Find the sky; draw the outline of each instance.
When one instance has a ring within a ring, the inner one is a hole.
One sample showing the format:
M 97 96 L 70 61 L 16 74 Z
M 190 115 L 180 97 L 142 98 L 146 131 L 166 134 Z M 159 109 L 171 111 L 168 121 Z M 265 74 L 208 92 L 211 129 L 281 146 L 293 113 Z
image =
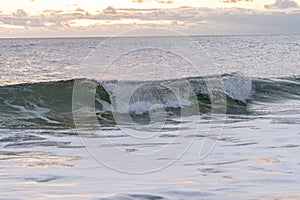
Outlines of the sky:
M 0 37 L 76 37 L 99 36 L 107 36 L 116 35 L 122 32 L 135 29 L 154 28 L 158 30 L 147 34 L 163 35 L 165 32 L 158 29 L 164 29 L 173 30 L 186 35 L 209 35 L 262 34 L 296 34 L 300 33 L 300 0 L 11 0 L 0 2 Z

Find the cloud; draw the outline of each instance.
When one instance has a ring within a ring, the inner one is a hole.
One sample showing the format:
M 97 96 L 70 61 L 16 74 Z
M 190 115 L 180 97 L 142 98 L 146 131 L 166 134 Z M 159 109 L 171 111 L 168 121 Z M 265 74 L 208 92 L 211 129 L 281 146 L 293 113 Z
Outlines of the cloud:
M 137 3 L 143 3 L 149 1 L 147 2 L 151 1 L 149 2 L 153 1 L 159 3 L 171 4 L 175 2 L 172 0 L 132 0 L 132 2 Z
M 41 12 L 44 12 L 42 13 L 47 15 L 50 14 L 57 14 L 65 12 L 62 10 L 45 10 Z
M 24 10 L 20 9 L 18 9 L 14 14 L 13 12 L 13 16 L 20 17 L 26 17 L 27 15 L 27 14 Z
M 74 11 L 81 12 L 85 12 L 85 10 L 80 8 L 78 8 Z
M 152 27 L 173 29 L 188 34 L 236 34 L 267 33 L 300 33 L 299 18 L 300 20 L 300 9 L 292 12 L 278 11 L 261 11 L 238 8 L 221 8 L 217 9 L 193 7 L 185 7 L 164 9 L 154 8 L 150 9 L 122 8 L 107 7 L 106 9 L 93 13 L 89 13 L 82 9 L 77 9 L 72 11 L 48 10 L 33 14 L 27 13 L 23 10 L 18 10 L 11 14 L 0 13 L 0 36 L 7 34 L 11 37 L 11 33 L 28 34 L 36 35 L 38 33 L 45 37 L 49 35 L 54 36 L 63 35 L 74 36 L 96 34 L 114 34 L 134 28 L 143 28 Z
M 299 4 L 298 6 L 297 2 L 290 0 L 275 0 L 277 1 L 273 4 L 263 6 L 267 9 L 286 9 L 295 8 L 299 8 Z
M 103 11 L 104 14 L 116 14 L 117 13 L 116 9 L 110 6 L 105 9 Z
M 219 0 L 220 2 L 227 3 L 236 3 L 244 1 L 247 2 L 253 2 L 253 0 Z

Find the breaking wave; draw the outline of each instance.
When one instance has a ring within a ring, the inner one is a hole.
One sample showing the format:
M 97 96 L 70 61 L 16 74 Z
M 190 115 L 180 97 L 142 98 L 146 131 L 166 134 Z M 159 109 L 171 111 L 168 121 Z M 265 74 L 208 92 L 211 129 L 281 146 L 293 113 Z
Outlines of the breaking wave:
M 14 85 L 0 86 L 0 127 L 4 128 L 9 127 L 34 127 L 38 126 L 57 127 L 73 127 L 72 98 L 74 82 L 76 81 L 82 84 L 92 84 L 97 85 L 95 96 L 95 113 L 98 117 L 100 123 L 104 123 L 105 119 L 113 121 L 112 108 L 112 94 L 117 86 L 117 81 L 99 81 L 83 79 L 75 79 L 51 82 L 29 83 Z M 252 114 L 256 112 L 250 109 L 248 105 L 254 102 L 260 102 L 267 103 L 283 101 L 291 99 L 300 99 L 300 77 L 294 77 L 267 79 L 249 78 L 236 73 L 231 74 L 225 74 L 221 76 L 223 80 L 225 92 L 227 99 L 227 113 L 239 115 L 240 114 Z M 114 112 L 124 113 L 128 112 L 133 116 L 144 116 L 152 110 L 159 109 L 164 109 L 170 114 L 179 113 L 182 106 L 190 107 L 191 102 L 184 98 L 184 91 L 182 94 L 183 97 L 179 99 L 167 88 L 162 86 L 163 81 L 146 81 L 143 86 L 130 95 L 130 101 L 119 105 L 115 108 Z M 180 90 L 185 90 L 179 87 L 182 81 L 189 83 L 197 99 L 200 113 L 209 113 L 211 110 L 211 103 L 206 80 L 214 77 L 192 77 L 179 80 L 165 80 L 175 83 Z M 125 88 L 124 91 L 123 95 L 128 95 Z M 136 84 L 134 81 L 127 84 Z

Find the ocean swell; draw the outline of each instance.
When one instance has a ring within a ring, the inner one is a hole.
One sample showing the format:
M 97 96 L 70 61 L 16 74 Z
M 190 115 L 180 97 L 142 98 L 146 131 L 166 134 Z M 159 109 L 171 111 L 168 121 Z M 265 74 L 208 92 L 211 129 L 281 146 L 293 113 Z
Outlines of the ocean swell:
M 0 87 L 0 127 L 4 128 L 11 127 L 70 127 L 74 126 L 73 122 L 72 103 L 73 86 L 75 81 L 85 84 L 97 85 L 95 96 L 95 114 L 99 116 L 99 119 L 105 116 L 109 119 L 113 120 L 112 111 L 122 113 L 130 112 L 130 114 L 137 116 L 142 116 L 154 109 L 163 109 L 170 113 L 178 113 L 182 106 L 190 106 L 194 103 L 184 98 L 187 95 L 181 91 L 182 96 L 178 97 L 171 92 L 168 88 L 161 86 L 164 81 L 148 81 L 144 83 L 144 87 L 131 94 L 124 91 L 122 95 L 131 95 L 129 102 L 118 105 L 117 109 L 113 110 L 111 108 L 113 93 L 117 85 L 118 81 L 99 81 L 83 79 L 77 79 L 75 80 L 67 80 L 52 82 L 32 83 L 28 83 L 16 85 L 8 85 Z M 227 113 L 234 114 L 250 114 L 256 112 L 249 109 L 249 104 L 255 102 L 266 102 L 283 101 L 291 99 L 300 99 L 300 81 L 299 77 L 292 77 L 276 79 L 265 79 L 249 78 L 236 73 L 222 75 L 227 102 Z M 200 114 L 210 112 L 211 103 L 206 80 L 214 77 L 192 77 L 181 80 L 166 80 L 173 83 L 180 89 L 180 85 L 182 81 L 189 83 L 198 100 Z M 130 82 L 130 84 L 135 84 L 135 82 Z M 123 109 L 126 105 L 128 109 Z

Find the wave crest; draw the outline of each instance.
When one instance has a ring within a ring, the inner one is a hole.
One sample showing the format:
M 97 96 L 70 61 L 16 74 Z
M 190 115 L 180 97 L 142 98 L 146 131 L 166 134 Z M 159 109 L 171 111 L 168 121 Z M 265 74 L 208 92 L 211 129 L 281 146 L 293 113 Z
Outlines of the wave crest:
M 0 87 L 0 105 L 1 109 L 0 120 L 0 127 L 8 127 L 15 126 L 19 127 L 34 126 L 73 126 L 72 113 L 72 96 L 74 80 L 64 80 L 66 81 L 49 82 L 28 84 L 10 85 Z M 300 99 L 300 79 L 297 77 L 291 77 L 283 79 L 256 79 L 243 76 L 237 73 L 222 75 L 225 91 L 227 98 L 227 113 L 236 114 L 243 114 L 251 112 L 248 108 L 249 102 L 261 102 L 278 101 L 286 99 Z M 138 90 L 130 97 L 129 108 L 130 113 L 136 115 L 142 115 L 154 109 L 177 110 L 183 106 L 187 107 L 196 102 L 189 102 L 189 99 L 184 99 L 184 91 L 179 99 L 175 96 L 166 88 L 158 88 L 162 81 L 157 82 L 146 82 L 145 88 Z M 112 92 L 117 85 L 117 81 L 99 81 L 83 79 L 76 79 L 83 84 L 92 84 L 97 85 L 95 96 L 95 106 L 96 114 L 105 114 L 108 119 L 114 119 L 111 114 Z M 181 80 L 165 80 L 175 83 L 179 86 L 183 80 L 189 82 L 195 93 L 199 104 L 200 112 L 210 112 L 210 99 L 208 89 L 206 84 L 206 80 L 214 77 L 192 77 Z M 124 113 L 124 105 L 119 105 L 117 112 Z M 155 88 L 153 93 L 144 93 L 152 87 Z M 153 94 L 156 92 L 163 95 L 158 96 Z M 130 82 L 130 84 L 135 84 L 135 82 Z

